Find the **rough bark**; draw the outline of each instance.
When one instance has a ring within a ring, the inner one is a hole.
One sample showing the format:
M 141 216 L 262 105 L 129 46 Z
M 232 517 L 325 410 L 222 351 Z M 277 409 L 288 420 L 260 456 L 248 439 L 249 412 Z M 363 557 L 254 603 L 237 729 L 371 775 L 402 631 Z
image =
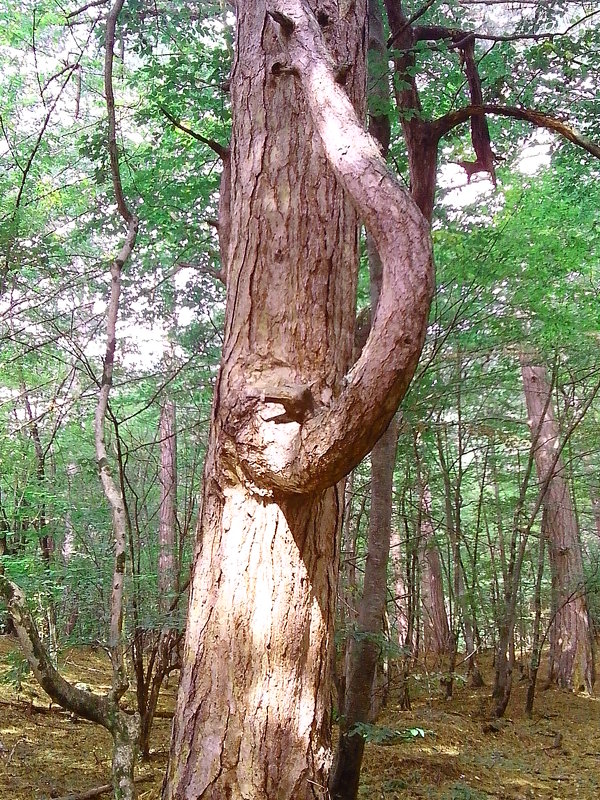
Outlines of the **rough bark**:
M 387 170 L 375 144 L 356 119 L 364 113 L 364 4 L 321 5 L 317 17 L 297 0 L 270 5 L 255 0 L 239 4 L 236 57 L 231 84 L 233 119 L 226 325 L 222 364 L 216 385 L 197 551 L 195 555 L 183 667 L 163 798 L 230 798 L 236 800 L 325 797 L 330 759 L 331 657 L 339 529 L 343 506 L 341 479 L 365 455 L 387 426 L 411 377 L 422 344 L 432 286 L 429 236 L 421 215 Z M 382 299 L 363 353 L 347 375 L 352 353 L 357 256 L 357 210 L 374 237 L 384 264 Z
M 544 492 L 543 500 L 550 560 L 556 575 L 557 606 L 550 632 L 554 661 L 555 679 L 559 686 L 576 690 L 585 689 L 591 692 L 595 678 L 593 640 L 588 612 L 580 541 L 564 466 L 558 453 L 560 444 L 558 425 L 549 399 L 551 390 L 544 367 L 534 364 L 530 356 L 522 355 L 521 370 L 530 426 L 537 439 L 535 459 L 538 478 Z

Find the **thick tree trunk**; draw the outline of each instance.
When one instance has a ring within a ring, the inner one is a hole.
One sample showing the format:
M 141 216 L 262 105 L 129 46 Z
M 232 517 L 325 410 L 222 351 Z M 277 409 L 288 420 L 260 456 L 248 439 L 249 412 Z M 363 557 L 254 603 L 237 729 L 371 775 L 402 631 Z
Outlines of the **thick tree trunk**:
M 427 227 L 417 209 L 389 175 L 374 143 L 361 128 L 347 95 L 362 115 L 364 88 L 364 4 L 321 7 L 316 17 L 297 0 L 283 0 L 268 8 L 257 0 L 238 5 L 237 50 L 231 85 L 233 120 L 226 322 L 222 364 L 216 386 L 197 550 L 195 554 L 184 658 L 164 795 L 165 800 L 217 799 L 258 800 L 326 797 L 330 755 L 331 661 L 339 531 L 344 502 L 340 481 L 369 450 L 387 426 L 413 373 L 422 344 L 432 287 Z M 342 183 L 374 237 L 385 267 L 382 299 L 362 356 L 344 378 L 352 356 L 357 254 L 357 216 Z
M 550 633 L 554 660 L 555 678 L 559 686 L 576 690 L 585 689 L 591 692 L 595 678 L 593 640 L 588 612 L 580 541 L 567 480 L 559 449 L 560 444 L 559 433 L 550 398 L 551 389 L 543 366 L 534 365 L 529 357 L 523 356 L 521 362 L 523 384 L 532 435 L 536 437 L 535 458 L 538 477 L 543 490 L 550 560 L 556 575 L 557 593 L 557 607 Z

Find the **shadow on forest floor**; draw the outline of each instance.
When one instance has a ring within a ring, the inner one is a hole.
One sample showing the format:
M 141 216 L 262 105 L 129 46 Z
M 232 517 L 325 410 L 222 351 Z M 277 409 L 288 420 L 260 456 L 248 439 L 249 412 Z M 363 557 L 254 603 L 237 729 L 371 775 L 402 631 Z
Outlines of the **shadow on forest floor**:
M 437 799 L 444 800 L 484 800 L 490 798 L 525 800 L 532 798 L 594 800 L 600 796 L 600 737 L 598 733 L 599 699 L 553 690 L 538 693 L 533 719 L 524 717 L 525 685 L 517 682 L 504 724 L 489 728 L 489 670 L 483 669 L 488 686 L 475 691 L 459 683 L 453 700 L 446 702 L 433 682 L 427 691 L 423 682 L 413 687 L 413 711 L 400 713 L 392 700 L 377 723 L 393 730 L 422 729 L 426 736 L 388 745 L 367 744 L 360 797 L 381 800 Z M 111 739 L 104 730 L 50 706 L 43 692 L 32 682 L 25 679 L 19 692 L 12 686 L 0 682 L 0 796 L 18 800 L 45 800 L 92 788 L 110 781 Z M 164 715 L 155 721 L 151 764 L 140 768 L 139 800 L 158 800 L 170 734 L 168 710 L 173 708 L 176 684 L 172 683 L 162 697 L 160 707 Z M 105 689 L 109 672 L 107 660 L 102 652 L 84 648 L 67 652 L 62 670 L 69 679 Z M 0 636 L 0 678 L 16 668 L 11 653 L 19 652 L 15 640 Z

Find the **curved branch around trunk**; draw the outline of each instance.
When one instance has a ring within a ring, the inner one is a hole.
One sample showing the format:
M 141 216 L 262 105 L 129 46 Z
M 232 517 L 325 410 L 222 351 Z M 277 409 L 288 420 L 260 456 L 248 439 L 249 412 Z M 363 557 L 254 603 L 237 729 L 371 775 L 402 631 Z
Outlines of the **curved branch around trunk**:
M 336 75 L 336 67 L 326 47 L 317 20 L 301 0 L 280 0 L 270 5 L 269 14 L 278 26 L 287 65 L 278 64 L 276 80 L 297 80 L 301 83 L 314 127 L 318 132 L 327 158 L 344 188 L 350 195 L 380 255 L 383 266 L 382 290 L 372 328 L 362 354 L 346 377 L 344 390 L 327 405 L 311 404 L 308 387 L 287 387 L 249 386 L 243 418 L 231 419 L 237 455 L 245 473 L 258 485 L 278 492 L 302 494 L 322 490 L 336 483 L 368 453 L 388 425 L 408 387 L 422 349 L 434 282 L 429 226 L 411 197 L 399 184 L 388 169 L 373 138 L 364 129 Z M 282 404 L 286 413 L 266 420 L 259 414 L 260 406 L 268 401 Z M 290 400 L 290 395 L 309 398 L 300 410 Z

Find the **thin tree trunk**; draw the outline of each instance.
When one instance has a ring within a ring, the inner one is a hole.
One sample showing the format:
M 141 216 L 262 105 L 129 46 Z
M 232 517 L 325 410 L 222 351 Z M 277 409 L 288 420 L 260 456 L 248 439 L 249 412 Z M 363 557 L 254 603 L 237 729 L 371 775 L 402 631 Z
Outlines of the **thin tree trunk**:
M 449 625 L 445 602 L 441 562 L 432 519 L 432 504 L 430 486 L 426 483 L 421 487 L 420 508 L 419 551 L 421 555 L 421 596 L 423 623 L 423 641 L 424 657 L 431 653 L 435 664 L 439 666 L 452 652 L 452 636 Z
M 411 704 L 409 686 L 409 678 L 412 661 L 416 656 L 419 641 L 417 635 L 418 622 L 416 612 L 420 598 L 418 584 L 418 557 L 414 543 L 418 536 L 411 534 L 408 525 L 408 515 L 405 510 L 405 492 L 402 492 L 400 518 L 404 522 L 405 534 L 404 539 L 396 529 L 392 528 L 390 547 L 393 585 L 397 643 L 400 649 L 398 670 L 400 681 L 398 692 L 398 702 L 401 710 L 411 710 Z M 401 557 L 404 550 L 404 559 Z
M 343 713 L 347 681 L 350 665 L 350 647 L 357 616 L 356 601 L 358 592 L 356 562 L 357 554 L 357 540 L 360 523 L 366 503 L 366 495 L 363 496 L 356 518 L 353 518 L 352 507 L 355 479 L 354 470 L 346 480 L 344 492 L 344 510 L 342 526 L 341 564 L 338 593 L 339 625 L 343 635 L 341 646 L 341 655 L 339 671 L 336 664 L 334 675 L 337 694 L 337 706 L 339 714 Z
M 444 503 L 446 530 L 449 541 L 448 577 L 450 629 L 449 647 L 447 664 L 441 681 L 447 700 L 453 696 L 454 678 L 458 652 L 458 639 L 462 618 L 463 600 L 462 596 L 463 590 L 461 567 L 460 542 L 461 519 L 460 514 L 460 503 L 462 479 L 462 449 L 460 415 L 460 398 L 458 404 L 459 411 L 457 469 L 453 486 L 440 430 L 437 436 L 438 453 L 444 487 Z
M 173 625 L 169 619 L 177 603 L 178 587 L 178 575 L 176 553 L 177 443 L 176 432 L 176 409 L 174 401 L 166 400 L 161 408 L 159 427 L 159 469 L 158 480 L 160 488 L 159 511 L 158 601 L 160 624 L 158 631 L 147 631 L 137 626 L 133 643 L 137 702 L 140 719 L 140 751 L 143 761 L 150 759 L 150 737 L 155 713 L 162 684 L 174 666 L 173 657 L 182 635 Z
M 532 717 L 537 679 L 540 664 L 543 641 L 541 635 L 541 627 L 542 605 L 541 595 L 544 567 L 547 514 L 544 510 L 543 514 L 538 546 L 538 560 L 533 600 L 534 604 L 534 614 L 529 675 L 526 698 L 525 711 L 527 716 Z
M 159 612 L 163 615 L 167 613 L 177 592 L 177 575 L 175 551 L 177 472 L 176 410 L 174 401 L 166 400 L 161 409 L 159 427 L 159 449 L 160 455 L 159 478 L 160 493 L 159 504 L 159 539 L 158 584 Z
M 539 482 L 544 488 L 543 502 L 547 517 L 547 529 L 550 561 L 555 571 L 557 586 L 557 607 L 551 631 L 555 678 L 559 686 L 576 690 L 585 689 L 591 693 L 595 677 L 593 641 L 587 605 L 581 546 L 565 471 L 561 458 L 556 456 L 560 444 L 558 427 L 550 399 L 551 389 L 544 366 L 535 365 L 530 357 L 523 355 L 520 362 L 531 431 L 537 433 L 535 459 Z
M 357 795 L 365 741 L 362 735 L 355 730 L 356 723 L 371 722 L 371 694 L 381 647 L 382 626 L 387 590 L 387 566 L 390 544 L 393 470 L 398 436 L 398 421 L 394 419 L 371 453 L 371 505 L 366 565 L 357 623 L 357 636 L 351 645 L 351 663 L 346 689 L 345 702 L 339 738 L 330 783 L 330 794 L 336 800 L 353 800 Z
M 392 578 L 394 613 L 396 640 L 399 647 L 404 647 L 410 639 L 410 625 L 408 603 L 410 589 L 406 584 L 406 567 L 402 557 L 403 540 L 398 530 L 393 527 L 391 532 L 390 545 L 390 557 L 392 572 Z

